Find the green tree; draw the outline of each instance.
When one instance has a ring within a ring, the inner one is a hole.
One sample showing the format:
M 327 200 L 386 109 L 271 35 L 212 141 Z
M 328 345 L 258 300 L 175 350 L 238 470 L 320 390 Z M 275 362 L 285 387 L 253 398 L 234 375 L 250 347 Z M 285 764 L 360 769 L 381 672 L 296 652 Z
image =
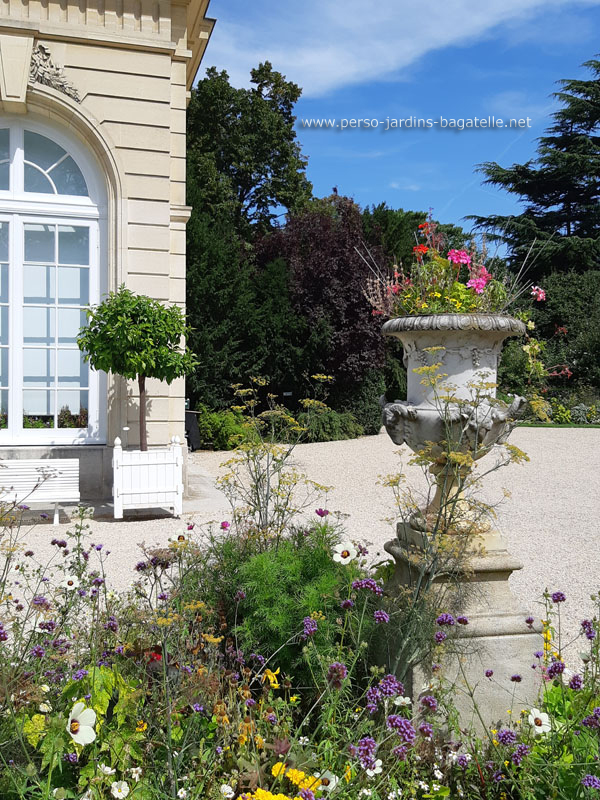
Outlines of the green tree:
M 479 168 L 486 177 L 485 183 L 498 186 L 517 196 L 524 205 L 524 212 L 513 216 L 471 216 L 477 226 L 491 232 L 507 244 L 513 266 L 523 262 L 530 248 L 528 275 L 534 280 L 553 271 L 583 271 L 600 266 L 600 60 L 590 60 L 584 64 L 593 75 L 589 80 L 575 79 L 559 81 L 563 89 L 553 94 L 563 106 L 553 115 L 554 122 L 539 141 L 537 159 L 506 168 L 494 162 L 483 163 Z
M 301 90 L 266 63 L 251 71 L 252 88 L 236 89 L 230 85 L 227 73 L 211 68 L 194 89 L 188 111 L 188 202 L 194 207 L 187 228 L 187 314 L 193 329 L 189 342 L 200 362 L 187 382 L 193 403 L 201 402 L 213 408 L 223 408 L 231 402 L 230 383 L 245 382 L 250 374 L 269 375 L 278 388 L 289 388 L 290 378 L 299 368 L 295 358 L 302 354 L 301 335 L 302 320 L 293 310 L 288 299 L 287 273 L 281 264 L 257 269 L 254 242 L 272 230 L 282 212 L 301 208 L 310 197 L 312 187 L 305 175 L 306 159 L 302 156 L 294 128 L 293 108 Z
M 385 268 L 393 263 L 410 265 L 414 259 L 413 247 L 422 241 L 418 237 L 419 225 L 427 220 L 428 214 L 424 211 L 408 211 L 390 208 L 385 202 L 364 209 L 362 213 L 365 242 L 368 247 L 375 246 L 381 248 L 385 264 L 379 265 Z M 438 230 L 445 235 L 449 249 L 454 248 L 461 249 L 469 237 L 461 227 L 450 224 L 438 224 Z
M 251 71 L 251 88 L 236 89 L 230 85 L 227 73 L 211 67 L 193 91 L 187 115 L 188 194 L 195 213 L 208 212 L 213 219 L 224 215 L 232 221 L 239 235 L 246 240 L 252 239 L 257 228 L 263 232 L 271 227 L 283 209 L 295 210 L 311 197 L 312 187 L 305 174 L 307 160 L 302 156 L 294 128 L 294 105 L 302 93 L 299 87 L 274 70 L 268 61 Z
M 175 306 L 167 307 L 158 301 L 143 295 L 136 295 L 122 285 L 117 292 L 113 292 L 98 306 L 90 308 L 87 313 L 88 325 L 80 330 L 77 341 L 86 361 L 95 369 L 119 375 L 127 379 L 137 379 L 139 391 L 140 450 L 147 451 L 146 410 L 146 378 L 154 378 L 169 383 L 189 372 L 195 365 L 195 360 L 189 350 L 181 348 L 181 339 L 189 333 L 182 310 Z

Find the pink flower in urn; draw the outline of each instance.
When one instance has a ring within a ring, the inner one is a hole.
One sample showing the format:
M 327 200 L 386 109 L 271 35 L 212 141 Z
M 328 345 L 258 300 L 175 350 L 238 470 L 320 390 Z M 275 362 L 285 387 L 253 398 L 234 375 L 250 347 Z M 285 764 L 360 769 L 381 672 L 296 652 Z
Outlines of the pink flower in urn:
M 451 249 L 448 253 L 447 257 L 450 262 L 457 264 L 464 264 L 469 265 L 471 262 L 471 257 L 465 250 L 461 250 Z
M 538 302 L 546 300 L 546 294 L 544 290 L 538 286 L 533 285 L 532 287 L 531 294 Z
M 471 273 L 472 276 L 466 285 L 469 288 L 473 288 L 475 292 L 479 295 L 483 293 L 488 282 L 492 280 L 492 276 L 483 265 L 477 271 L 473 270 Z

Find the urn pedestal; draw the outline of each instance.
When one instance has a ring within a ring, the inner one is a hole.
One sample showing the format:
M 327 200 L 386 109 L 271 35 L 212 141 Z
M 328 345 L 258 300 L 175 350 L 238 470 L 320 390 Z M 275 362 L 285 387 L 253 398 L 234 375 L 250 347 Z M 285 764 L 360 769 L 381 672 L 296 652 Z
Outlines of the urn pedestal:
M 465 615 L 469 621 L 468 626 L 456 625 L 453 631 L 453 654 L 442 657 L 441 664 L 446 685 L 451 685 L 462 728 L 472 726 L 483 734 L 482 718 L 487 727 L 510 720 L 510 710 L 516 717 L 522 708 L 529 707 L 534 703 L 539 685 L 539 673 L 531 669 L 535 652 L 542 647 L 540 625 L 530 626 L 525 622 L 528 613 L 511 592 L 508 581 L 512 573 L 522 568 L 522 563 L 510 553 L 503 538 L 496 532 L 475 537 L 468 571 L 463 575 L 460 596 L 455 598 L 457 606 L 452 608 L 453 613 Z M 397 538 L 383 545 L 396 562 L 395 573 L 386 588 L 393 592 L 400 587 L 411 587 L 418 578 L 414 563 L 426 547 L 425 540 L 427 532 L 415 530 L 408 522 L 397 525 Z M 411 671 L 406 682 L 415 703 L 433 678 L 431 671 L 419 666 Z M 437 590 L 447 598 L 448 580 L 443 574 L 433 578 L 433 592 Z M 493 672 L 492 677 L 485 677 L 488 670 Z M 473 703 L 479 707 L 480 717 Z M 516 675 L 520 680 L 511 680 Z
M 445 657 L 444 677 L 456 686 L 455 697 L 462 724 L 474 722 L 479 729 L 482 723 L 472 703 L 473 690 L 486 726 L 506 717 L 513 698 L 520 708 L 536 699 L 536 674 L 531 668 L 533 654 L 540 646 L 539 633 L 525 623 L 527 613 L 512 594 L 508 582 L 510 575 L 523 566 L 511 555 L 500 535 L 473 515 L 473 505 L 463 497 L 462 489 L 473 463 L 507 440 L 524 401 L 516 396 L 510 405 L 499 403 L 494 396 L 499 356 L 504 338 L 525 333 L 524 323 L 511 317 L 489 314 L 447 315 L 395 318 L 383 325 L 383 334 L 401 339 L 407 371 L 407 400 L 381 401 L 383 425 L 396 445 L 406 444 L 417 454 L 425 450 L 436 485 L 434 496 L 408 521 L 398 525 L 396 539 L 384 545 L 397 564 L 387 589 L 409 587 L 418 579 L 416 567 L 436 538 L 462 535 L 467 539 L 465 569 L 458 573 L 460 592 L 454 591 L 454 602 L 462 605 L 452 610 L 469 618 L 469 624 L 454 629 L 457 654 Z M 457 586 L 457 576 L 442 572 L 424 576 L 431 581 L 433 591 L 444 595 L 446 608 L 453 603 L 451 585 Z M 419 667 L 408 677 L 416 699 L 431 678 Z M 485 677 L 486 670 L 493 670 L 492 679 Z M 513 675 L 520 675 L 521 681 L 510 681 Z

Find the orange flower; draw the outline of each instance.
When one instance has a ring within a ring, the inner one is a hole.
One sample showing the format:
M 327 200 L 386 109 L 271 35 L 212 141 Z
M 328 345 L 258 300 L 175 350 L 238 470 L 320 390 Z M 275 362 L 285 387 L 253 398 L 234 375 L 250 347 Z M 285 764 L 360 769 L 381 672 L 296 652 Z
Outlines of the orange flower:
M 418 254 L 423 254 L 427 253 L 429 248 L 425 245 L 424 244 L 420 244 L 414 247 L 413 248 L 413 252 L 417 253 Z

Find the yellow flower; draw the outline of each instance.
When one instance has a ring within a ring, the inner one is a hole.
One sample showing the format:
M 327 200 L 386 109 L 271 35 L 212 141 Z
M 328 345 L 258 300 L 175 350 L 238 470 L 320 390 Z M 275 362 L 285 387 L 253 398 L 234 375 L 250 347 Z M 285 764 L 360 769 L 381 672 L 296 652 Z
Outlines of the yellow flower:
M 241 734 L 238 737 L 238 744 L 242 746 L 246 744 L 247 740 L 247 738 L 245 735 Z
M 271 771 L 273 776 L 276 777 L 280 777 L 278 776 L 285 772 L 286 766 L 284 762 L 279 762 L 274 765 L 273 766 Z
M 306 777 L 306 773 L 300 770 L 295 769 L 291 768 L 285 774 L 288 779 L 293 783 L 298 786 L 304 781 Z
M 290 695 L 289 701 L 292 703 L 296 703 L 299 699 L 299 695 L 292 695 L 291 697 Z
M 265 668 L 262 680 L 263 680 L 263 684 L 268 678 L 270 685 L 270 687 L 275 689 L 280 688 L 278 681 L 276 676 L 280 673 L 280 668 L 278 668 L 274 671 Z
M 218 644 L 222 641 L 224 637 L 223 636 L 217 637 L 211 634 L 206 633 L 202 633 L 202 638 L 208 643 L 217 645 Z
M 136 727 L 136 732 L 143 732 L 146 730 L 148 726 L 146 722 L 142 720 L 139 720 Z
M 350 764 L 347 764 L 345 768 L 343 776 L 346 783 L 349 783 L 352 777 L 352 769 Z
M 259 735 L 255 735 L 255 743 L 258 750 L 264 749 L 264 745 L 265 745 L 263 737 Z

